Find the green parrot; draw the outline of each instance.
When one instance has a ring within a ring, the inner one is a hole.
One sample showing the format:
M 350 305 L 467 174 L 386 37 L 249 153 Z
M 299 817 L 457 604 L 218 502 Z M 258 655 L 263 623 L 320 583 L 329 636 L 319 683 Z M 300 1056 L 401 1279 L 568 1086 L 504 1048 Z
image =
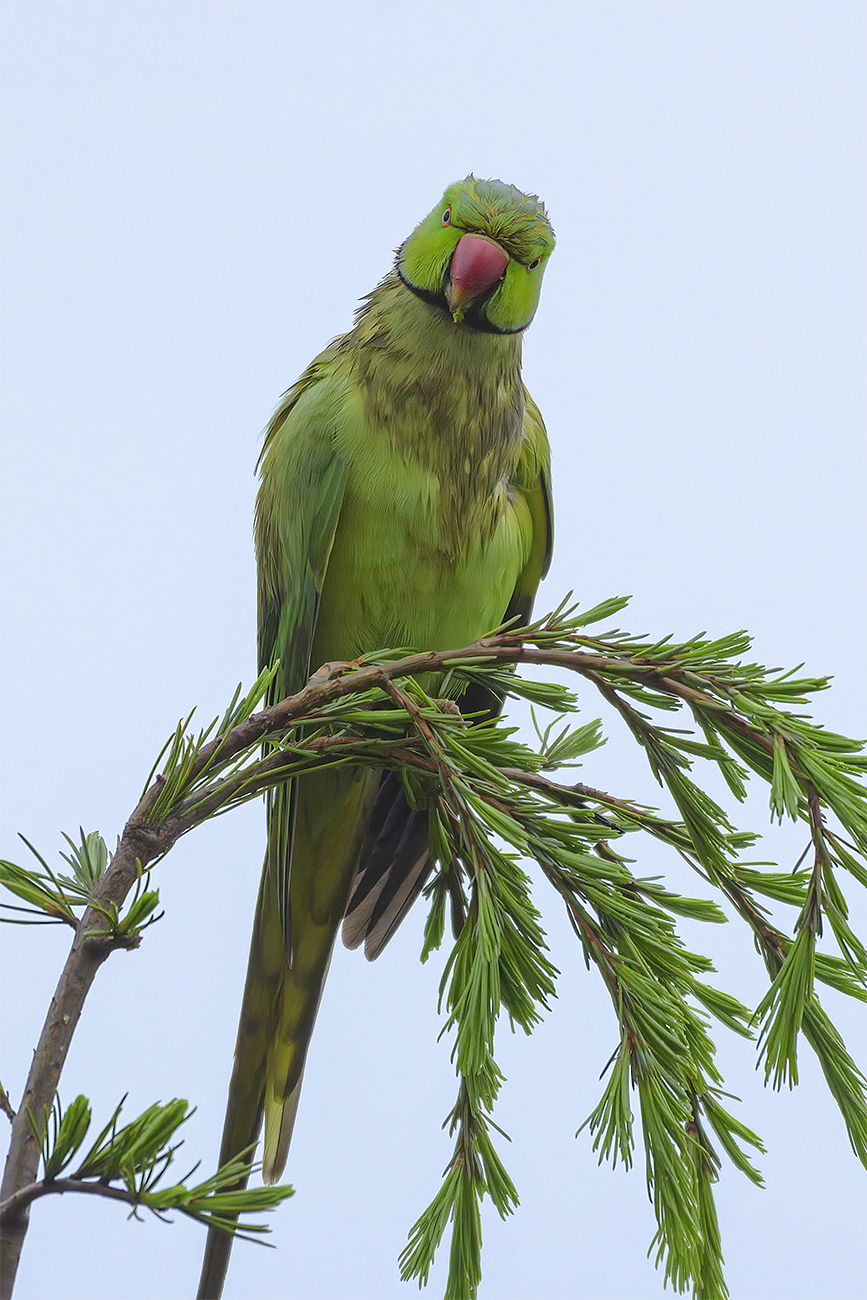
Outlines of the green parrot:
M 554 235 L 542 203 L 508 184 L 471 176 L 453 184 L 397 251 L 394 268 L 362 303 L 352 330 L 323 350 L 284 397 L 265 434 L 256 516 L 260 666 L 280 662 L 270 699 L 277 700 L 300 690 L 317 667 L 387 646 L 446 649 L 466 645 L 511 617 L 526 621 L 552 553 L 549 452 L 544 423 L 521 378 L 522 335 L 534 317 Z M 396 775 L 342 768 L 309 775 L 276 789 L 268 800 L 268 843 L 256 911 L 220 1157 L 221 1165 L 257 1140 L 264 1116 L 263 1178 L 276 1183 L 286 1163 L 308 1048 L 337 931 L 349 948 L 363 944 L 369 960 L 378 955 L 422 889 L 430 873 L 426 812 L 411 809 Z M 232 1237 L 210 1229 L 198 1300 L 218 1300 L 228 1264 Z M 460 703 L 464 712 L 498 711 L 499 702 L 468 691 Z

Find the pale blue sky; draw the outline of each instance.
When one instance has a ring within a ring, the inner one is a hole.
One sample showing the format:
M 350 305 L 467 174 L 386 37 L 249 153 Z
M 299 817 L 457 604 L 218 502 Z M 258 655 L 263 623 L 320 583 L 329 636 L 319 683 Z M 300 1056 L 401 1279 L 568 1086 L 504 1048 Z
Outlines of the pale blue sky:
M 196 3 L 184 0 L 4 4 L 4 554 L 3 855 L 18 859 L 18 829 L 49 855 L 80 824 L 116 836 L 167 733 L 194 704 L 209 719 L 255 671 L 252 511 L 259 434 L 279 396 L 388 268 L 394 248 L 452 180 L 472 170 L 541 194 L 559 237 L 525 353 L 525 376 L 548 422 L 553 447 L 558 549 L 538 607 L 551 607 L 571 587 L 586 605 L 614 593 L 635 593 L 623 625 L 655 634 L 751 629 L 762 660 L 837 675 L 818 716 L 841 731 L 866 733 L 864 677 L 864 9 L 861 3 L 679 0 L 594 3 Z M 375 1300 L 416 1294 L 399 1283 L 395 1261 L 409 1227 L 435 1190 L 450 1147 L 439 1126 L 452 1103 L 454 1079 L 436 1013 L 437 962 L 419 967 L 420 913 L 374 966 L 338 950 L 315 1037 L 287 1176 L 299 1192 L 274 1220 L 276 1252 L 237 1245 L 227 1300 Z M 508 1080 L 497 1117 L 514 1139 L 503 1153 L 523 1200 L 513 1221 L 485 1218 L 484 1300 L 651 1300 L 663 1286 L 644 1254 L 655 1229 L 641 1174 L 598 1169 L 578 1126 L 599 1097 L 598 1075 L 616 1040 L 612 1015 L 554 902 L 541 894 L 561 987 L 553 1012 L 529 1042 L 503 1032 L 499 1055 Z M 90 997 L 61 1086 L 65 1100 L 83 1090 L 105 1117 L 126 1090 L 130 1113 L 180 1094 L 198 1105 L 180 1162 L 215 1158 L 264 836 L 258 804 L 183 842 L 156 874 L 167 913 L 136 953 L 112 957 Z M 807 1048 L 798 1092 L 765 1094 L 748 1044 L 722 1042 L 720 1055 L 744 1116 L 768 1141 L 765 1193 L 725 1167 L 718 1195 L 732 1300 L 854 1300 L 864 1294 L 864 1179 Z M 126 1223 L 119 1206 L 68 1196 L 36 1205 L 16 1293 L 21 1300 L 180 1300 L 194 1293 L 204 1235 L 195 1224 Z M 8 935 L 2 1077 L 16 1098 L 68 941 L 51 928 Z M 748 938 L 732 926 L 688 938 L 718 954 L 721 984 L 755 1004 L 762 977 Z M 612 719 L 610 744 L 584 772 L 595 783 L 652 802 L 658 794 Z M 830 995 L 826 999 L 864 1065 L 863 1017 Z M 765 841 L 764 855 L 791 865 L 803 845 L 784 828 Z M 740 816 L 755 828 L 767 820 L 761 793 Z M 670 870 L 670 860 L 646 851 L 641 871 Z

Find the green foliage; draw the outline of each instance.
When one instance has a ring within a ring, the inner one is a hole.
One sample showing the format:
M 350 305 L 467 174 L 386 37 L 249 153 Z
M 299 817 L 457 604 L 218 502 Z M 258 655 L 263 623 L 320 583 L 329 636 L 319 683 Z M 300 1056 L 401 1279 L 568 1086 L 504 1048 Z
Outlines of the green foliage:
M 145 888 L 151 873 L 139 873 L 131 903 L 124 913 L 111 901 L 104 905 L 98 898 L 97 890 L 110 860 L 105 842 L 97 832 L 87 833 L 80 829 L 81 842 L 78 846 L 64 833 L 71 852 L 60 855 L 72 868 L 72 876 L 56 875 L 33 846 L 21 835 L 22 840 L 43 867 L 43 872 L 29 871 L 4 860 L 0 862 L 0 884 L 32 906 L 23 908 L 8 904 L 0 904 L 3 909 L 33 916 L 35 920 L 27 920 L 22 916 L 0 917 L 3 921 L 20 924 L 67 924 L 77 929 L 80 919 L 74 909 L 92 908 L 105 922 L 101 928 L 87 930 L 88 937 L 109 939 L 123 946 L 131 946 L 137 942 L 142 931 L 162 917 L 152 915 L 159 904 L 159 892 Z
M 99 938 L 109 938 L 115 941 L 131 943 L 137 940 L 142 931 L 162 918 L 163 912 L 156 916 L 152 915 L 159 904 L 159 891 L 144 888 L 144 884 L 150 879 L 150 873 L 144 876 L 139 868 L 132 900 L 123 915 L 116 904 L 110 901 L 105 905 L 95 899 L 91 900 L 91 905 L 104 920 L 105 926 L 87 931 L 88 937 Z
M 612 1001 L 614 1048 L 600 1101 L 583 1123 L 599 1159 L 631 1166 L 640 1123 L 647 1183 L 658 1225 L 651 1249 L 673 1289 L 711 1300 L 727 1296 L 713 1192 L 725 1156 L 747 1179 L 762 1184 L 747 1151 L 763 1151 L 760 1139 L 727 1109 L 710 1022 L 757 1042 L 767 1084 L 796 1084 L 801 1035 L 816 1054 L 858 1157 L 867 1165 L 866 1082 L 816 995 L 815 982 L 867 1001 L 867 949 L 851 927 L 843 882 L 867 887 L 867 757 L 860 743 L 822 729 L 802 709 L 828 683 L 751 664 L 747 634 L 653 641 L 615 630 L 590 635 L 627 603 L 617 598 L 583 614 L 565 605 L 528 628 L 501 630 L 464 649 L 422 656 L 387 650 L 319 676 L 299 696 L 255 714 L 274 674 L 265 673 L 242 700 L 238 690 L 224 718 L 195 735 L 180 723 L 155 765 L 136 817 L 155 842 L 154 861 L 194 826 L 309 770 L 344 764 L 400 770 L 411 806 L 428 808 L 433 874 L 424 893 L 429 907 L 421 960 L 442 945 L 449 919 L 454 939 L 439 990 L 457 1076 L 457 1102 L 445 1121 L 455 1145 L 439 1191 L 412 1229 L 401 1259 L 402 1276 L 426 1283 L 437 1250 L 451 1225 L 447 1300 L 474 1300 L 481 1276 L 481 1204 L 486 1195 L 504 1218 L 519 1200 L 495 1147 L 494 1109 L 503 1078 L 495 1057 L 495 1033 L 501 1015 L 528 1034 L 551 1004 L 557 976 L 522 862 L 532 858 L 561 899 L 590 969 L 597 971 Z M 196 1189 L 155 1191 L 155 1177 L 182 1112 L 156 1107 L 122 1130 L 105 1129 L 78 1172 L 86 1180 L 110 1175 L 150 1209 L 176 1208 L 230 1228 L 244 1193 L 229 1190 L 242 1173 L 235 1167 Z M 604 741 L 600 721 L 573 724 L 579 697 L 565 686 L 516 676 L 517 663 L 573 673 L 631 733 L 676 812 L 664 813 L 580 783 L 560 784 L 551 774 L 590 757 Z M 39 919 L 76 925 L 75 908 L 92 902 L 107 924 L 90 934 L 123 940 L 139 933 L 157 906 L 143 876 L 125 916 L 99 901 L 107 861 L 97 837 L 84 837 L 68 856 L 72 877 L 2 865 L 1 880 Z M 790 871 L 742 858 L 757 838 L 736 825 L 693 775 L 698 762 L 716 766 L 736 801 L 743 800 L 751 774 L 768 784 L 770 819 L 791 818 L 805 830 L 806 850 Z M 718 925 L 729 915 L 746 925 L 767 973 L 768 991 L 754 1010 L 709 982 L 713 963 L 682 943 L 676 918 Z M 464 719 L 452 703 L 470 683 L 526 702 L 554 719 L 535 722 L 538 745 L 524 746 L 503 722 Z M 634 869 L 645 836 L 664 845 L 695 871 L 701 897 L 684 896 Z M 79 1145 L 87 1105 L 79 1100 L 55 1125 L 45 1169 L 66 1169 Z
M 56 875 L 34 847 L 23 835 L 19 837 L 42 867 L 42 871 L 29 871 L 5 860 L 0 861 L 0 884 L 31 906 L 23 908 L 4 903 L 0 905 L 5 910 L 24 914 L 16 917 L 1 917 L 4 921 L 20 924 L 67 924 L 77 928 L 78 920 L 73 909 L 89 904 L 97 883 L 104 873 L 107 857 L 106 845 L 96 833 L 86 834 L 81 830 L 81 846 L 76 847 L 68 836 L 64 836 L 73 852 L 61 855 L 73 868 L 73 877 Z M 26 920 L 24 916 L 34 916 L 35 920 Z
M 637 1094 L 646 1159 L 646 1176 L 659 1227 L 651 1248 L 673 1288 L 706 1300 L 727 1296 L 713 1192 L 721 1163 L 712 1138 L 740 1172 L 762 1184 L 745 1148 L 763 1149 L 760 1138 L 727 1111 L 705 1011 L 727 1028 L 749 1038 L 756 1018 L 763 1024 L 759 1047 L 770 1082 L 797 1081 L 797 1046 L 801 1030 L 817 1052 L 858 1154 L 865 1158 L 865 1083 L 815 996 L 814 975 L 849 995 L 864 998 L 864 948 L 850 929 L 835 866 L 862 880 L 864 790 L 851 779 L 866 766 L 858 745 L 777 708 L 777 702 L 803 704 L 805 692 L 824 688 L 824 679 L 804 682 L 731 661 L 749 648 L 743 634 L 713 642 L 697 637 L 682 645 L 646 645 L 619 633 L 588 639 L 560 616 L 522 634 L 522 641 L 557 653 L 565 645 L 599 654 L 601 663 L 562 663 L 590 679 L 644 747 L 653 776 L 670 792 L 682 820 L 674 822 L 584 786 L 560 787 L 538 780 L 538 774 L 591 752 L 602 741 L 598 722 L 571 729 L 560 718 L 543 729 L 535 719 L 540 750 L 496 754 L 506 729 L 482 726 L 458 737 L 440 727 L 435 748 L 443 782 L 432 821 L 431 847 L 442 867 L 428 891 L 431 906 L 423 956 L 443 938 L 446 882 L 460 890 L 465 918 L 445 971 L 447 1028 L 454 1028 L 460 1099 L 449 1121 L 459 1137 L 440 1192 L 415 1225 L 401 1260 L 403 1276 L 425 1281 L 449 1220 L 453 1236 L 446 1297 L 475 1297 L 479 1281 L 480 1201 L 488 1193 L 503 1216 L 514 1208 L 518 1196 L 498 1160 L 495 1181 L 480 1153 L 491 1150 L 491 1110 L 502 1079 L 493 1056 L 493 1030 L 500 1008 L 528 1032 L 552 992 L 554 975 L 517 855 L 533 856 L 563 899 L 588 963 L 595 965 L 611 996 L 621 1036 L 603 1096 L 586 1123 L 600 1158 L 632 1164 L 634 1142 L 633 1093 Z M 685 950 L 671 919 L 678 914 L 716 924 L 727 917 L 711 899 L 685 899 L 633 874 L 611 844 L 615 836 L 642 831 L 672 846 L 751 927 L 773 983 L 755 1013 L 698 977 L 712 970 L 710 960 Z M 815 855 L 814 870 L 785 875 L 738 863 L 738 853 L 753 842 L 690 777 L 695 758 L 715 763 L 738 799 L 750 770 L 769 782 L 771 816 L 787 814 L 808 824 Z M 578 707 L 562 687 L 547 692 L 499 669 L 494 676 L 499 689 L 562 713 Z M 652 722 L 646 709 L 689 706 L 702 740 Z M 794 942 L 771 924 L 755 893 L 798 908 Z M 842 957 L 814 951 L 823 915 L 830 920 Z M 824 822 L 829 805 L 856 844 L 847 846 Z M 452 672 L 489 682 L 488 670 L 468 665 Z M 510 1003 L 501 971 L 507 932 Z M 515 851 L 503 853 L 494 836 Z
M 156 823 L 170 811 L 175 811 L 182 799 L 190 800 L 197 790 L 205 786 L 218 774 L 225 778 L 236 773 L 250 757 L 247 751 L 239 761 L 233 756 L 226 759 L 224 742 L 234 728 L 246 720 L 263 700 L 276 674 L 278 665 L 263 671 L 248 693 L 242 698 L 239 684 L 221 720 L 216 718 L 196 735 L 185 734 L 194 714 L 181 721 L 158 756 L 145 785 L 145 793 L 149 790 L 156 774 L 156 795 L 148 811 L 149 820 Z M 206 741 L 216 733 L 217 743 L 209 746 L 205 757 Z M 220 808 L 221 813 L 245 799 L 241 798 Z M 157 775 L 161 763 L 164 770 Z
M 182 1142 L 172 1143 L 180 1127 L 192 1114 L 185 1100 L 176 1099 L 167 1104 L 154 1104 L 131 1122 L 119 1128 L 117 1122 L 123 1106 L 123 1099 L 84 1155 L 80 1156 L 92 1119 L 88 1099 L 80 1095 L 63 1111 L 58 1099 L 40 1127 L 31 1115 L 31 1123 L 42 1148 L 43 1180 L 35 1195 L 74 1191 L 107 1195 L 127 1201 L 135 1216 L 140 1206 L 160 1217 L 175 1209 L 199 1222 L 252 1239 L 271 1230 L 265 1224 L 246 1221 L 245 1216 L 270 1211 L 294 1192 L 286 1185 L 247 1189 L 238 1187 L 257 1166 L 251 1165 L 251 1150 L 227 1164 L 208 1180 L 188 1187 L 189 1174 L 177 1184 L 159 1187 Z M 59 1175 L 78 1157 L 81 1163 L 58 1184 Z

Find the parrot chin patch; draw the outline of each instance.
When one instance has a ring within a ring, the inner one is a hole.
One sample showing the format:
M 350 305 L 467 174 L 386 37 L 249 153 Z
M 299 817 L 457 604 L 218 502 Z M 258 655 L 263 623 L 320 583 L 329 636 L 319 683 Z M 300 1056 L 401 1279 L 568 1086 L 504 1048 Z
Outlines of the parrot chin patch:
M 450 307 L 447 296 L 447 287 L 440 291 L 431 291 L 415 284 L 407 277 L 398 261 L 395 268 L 402 284 L 416 297 L 430 306 L 437 308 L 446 316 L 451 318 L 455 324 L 484 333 L 503 335 L 519 334 L 526 330 L 532 321 L 532 317 L 516 327 L 506 327 L 500 326 L 489 320 L 484 313 L 484 309 L 499 287 L 499 282 L 495 283 L 486 293 L 453 311 Z

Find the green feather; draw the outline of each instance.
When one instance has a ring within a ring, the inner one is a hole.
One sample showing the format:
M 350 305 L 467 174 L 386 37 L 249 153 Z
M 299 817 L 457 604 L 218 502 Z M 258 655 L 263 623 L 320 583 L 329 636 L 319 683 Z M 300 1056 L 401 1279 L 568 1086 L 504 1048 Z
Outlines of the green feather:
M 297 691 L 322 662 L 349 660 L 378 647 L 449 648 L 467 643 L 514 615 L 528 619 L 536 589 L 550 561 L 551 529 L 548 444 L 542 419 L 521 380 L 521 334 L 536 310 L 542 274 L 555 242 L 539 200 L 502 183 L 469 178 L 452 186 L 398 252 L 395 268 L 362 304 L 353 329 L 320 354 L 287 394 L 266 431 L 256 517 L 259 582 L 259 656 L 262 667 L 280 659 L 273 699 Z M 276 1182 L 285 1164 L 306 1056 L 335 938 L 350 895 L 378 783 L 377 775 L 344 769 L 305 777 L 273 794 L 268 805 L 268 845 L 257 907 L 220 1162 L 254 1142 L 265 1115 L 264 1177 Z M 509 261 L 500 279 L 453 316 L 445 296 L 453 251 L 466 233 L 486 235 L 506 253 Z M 211 1232 L 199 1294 L 201 1300 L 220 1295 L 231 1242 Z M 378 952 L 414 895 L 406 886 L 383 921 L 370 954 Z

